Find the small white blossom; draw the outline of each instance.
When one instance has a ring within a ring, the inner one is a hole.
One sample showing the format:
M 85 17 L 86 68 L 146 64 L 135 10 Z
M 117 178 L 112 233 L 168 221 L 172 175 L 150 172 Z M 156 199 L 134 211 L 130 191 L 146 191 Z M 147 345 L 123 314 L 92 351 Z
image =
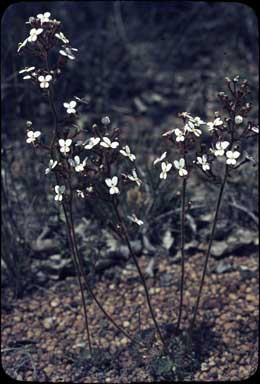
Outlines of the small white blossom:
M 81 162 L 79 156 L 75 156 L 74 159 L 73 161 L 73 159 L 69 159 L 68 161 L 71 166 L 74 167 L 76 172 L 83 172 L 86 165 L 87 158 L 84 159 L 82 163 Z
M 50 159 L 48 168 L 45 169 L 45 173 L 46 175 L 51 172 L 51 170 L 55 168 L 58 163 L 55 159 L 55 161 L 52 159 Z
M 92 193 L 93 191 L 94 190 L 92 185 L 90 185 L 90 186 L 86 188 L 86 190 L 88 193 Z
M 32 71 L 36 68 L 34 67 L 26 67 L 18 72 L 20 73 L 18 74 L 27 73 Z
M 76 113 L 76 109 L 75 108 L 77 104 L 77 102 L 73 100 L 72 101 L 63 103 L 63 105 L 67 110 L 66 112 L 69 114 L 74 114 Z
M 236 115 L 235 118 L 235 124 L 238 125 L 242 124 L 243 120 L 243 117 L 240 115 Z
M 155 165 L 160 162 L 163 161 L 166 157 L 167 156 L 167 152 L 164 152 L 160 157 L 154 160 L 153 165 Z
M 27 137 L 26 141 L 27 143 L 31 143 L 35 142 L 37 138 L 41 135 L 41 132 L 39 131 L 28 131 L 27 133 Z
M 61 139 L 59 139 L 60 151 L 61 152 L 65 154 L 70 151 L 70 145 L 72 144 L 72 140 L 70 139 L 65 139 L 67 140 Z
M 180 117 L 187 118 L 191 120 L 193 119 L 193 118 L 190 113 L 186 112 L 183 112 L 179 114 Z
M 76 190 L 78 197 L 84 198 L 85 196 L 83 191 L 81 190 Z
M 230 143 L 227 141 L 223 141 L 221 142 L 217 142 L 216 144 L 216 148 L 213 152 L 215 156 L 223 156 L 225 152 L 225 150 L 229 145 Z
M 132 170 L 132 175 L 127 175 L 128 179 L 132 181 L 137 183 L 138 186 L 140 186 L 142 182 L 138 176 L 135 169 Z
M 185 132 L 184 132 L 181 130 L 177 128 L 177 129 L 174 130 L 174 133 L 176 137 L 176 142 L 181 142 L 185 140 Z
M 110 123 L 110 118 L 107 116 L 105 116 L 101 118 L 101 123 L 105 125 L 109 125 Z
M 54 189 L 56 194 L 54 198 L 56 202 L 57 201 L 62 201 L 64 192 L 65 192 L 65 187 L 64 185 L 60 186 L 59 185 L 55 185 Z
M 52 77 L 53 76 L 49 75 L 44 76 L 42 75 L 38 77 L 38 81 L 40 82 L 40 87 L 43 88 L 47 88 L 49 87 L 49 83 L 52 79 Z
M 240 153 L 237 151 L 230 151 L 232 150 L 226 152 L 226 154 L 227 159 L 226 160 L 226 164 L 231 165 L 235 165 L 237 161 L 236 159 L 240 156 Z
M 201 165 L 202 169 L 205 171 L 210 170 L 210 165 L 207 159 L 207 157 L 204 153 L 202 156 L 203 157 L 197 157 L 197 164 Z
M 252 129 L 250 130 L 256 133 L 259 133 L 259 127 L 257 126 L 253 126 L 249 129 Z
M 31 42 L 35 42 L 40 34 L 44 31 L 43 30 L 42 28 L 35 29 L 37 28 L 34 28 L 30 30 L 30 34 L 28 38 L 28 41 Z
M 123 156 L 128 157 L 130 161 L 134 161 L 136 158 L 137 157 L 133 154 L 132 154 L 128 145 L 125 146 L 119 151 Z
M 100 142 L 100 138 L 98 137 L 92 137 L 86 142 L 87 144 L 83 147 L 88 150 L 93 148 L 95 146 Z
M 175 129 L 171 129 L 173 130 L 170 130 L 162 134 L 162 136 L 168 136 L 174 133 L 175 131 Z
M 61 31 L 60 33 L 56 33 L 55 36 L 56 37 L 60 40 L 65 44 L 68 44 L 69 42 L 69 41 Z
M 212 122 L 208 122 L 207 124 L 209 132 L 210 131 L 216 130 L 214 129 L 217 127 L 223 125 L 223 122 L 219 117 L 217 118 Z
M 51 21 L 49 19 L 51 15 L 51 13 L 50 12 L 46 12 L 43 14 L 39 14 L 37 15 L 37 19 L 40 19 L 41 23 L 42 24 L 46 22 L 47 22 Z
M 112 142 L 111 141 L 108 137 L 103 137 L 103 141 L 100 142 L 100 145 L 106 148 L 110 148 L 114 149 L 118 147 L 119 143 L 119 142 L 116 141 Z
M 194 123 L 195 126 L 200 127 L 198 126 L 202 125 L 207 123 L 205 122 L 198 116 L 197 116 L 194 118 L 189 119 Z
M 128 216 L 129 219 L 133 222 L 139 226 L 143 225 L 144 223 L 142 220 L 138 219 L 136 215 L 134 214 L 131 215 L 133 216 Z
M 72 51 L 78 51 L 78 49 L 69 47 L 64 47 L 64 49 L 60 50 L 59 53 L 64 56 L 65 56 L 72 60 L 75 60 L 75 57 Z
M 190 119 L 185 126 L 184 129 L 184 130 L 192 133 L 196 136 L 199 137 L 202 133 L 202 131 L 196 127 L 196 126 Z
M 179 161 L 175 160 L 174 163 L 175 168 L 178 170 L 180 176 L 186 176 L 188 173 L 186 169 L 185 168 L 185 159 L 183 158 L 182 157 Z
M 160 179 L 166 179 L 167 177 L 167 173 L 171 170 L 172 166 L 172 164 L 170 163 L 162 162 L 161 166 L 162 172 L 160 174 Z
M 111 178 L 107 178 L 105 181 L 106 184 L 109 188 L 109 192 L 111 195 L 116 194 L 120 193 L 119 192 L 119 190 L 117 186 L 118 182 L 118 178 L 119 177 L 115 176 L 110 179 Z
M 27 44 L 28 40 L 28 38 L 26 38 L 21 44 L 21 41 L 18 45 L 18 47 L 17 52 L 18 52 Z

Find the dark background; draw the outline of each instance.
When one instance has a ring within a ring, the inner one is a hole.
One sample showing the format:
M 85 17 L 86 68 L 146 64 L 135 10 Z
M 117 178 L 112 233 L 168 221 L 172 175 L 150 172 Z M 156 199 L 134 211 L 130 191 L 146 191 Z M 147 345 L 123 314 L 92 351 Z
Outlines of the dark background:
M 2 129 L 2 209 L 3 221 L 2 230 L 5 285 L 15 282 L 16 293 L 20 294 L 31 280 L 36 278 L 43 283 L 50 278 L 59 279 L 74 271 L 63 260 L 69 258 L 60 211 L 53 202 L 53 193 L 50 188 L 50 179 L 43 176 L 47 161 L 41 154 L 37 155 L 25 142 L 25 120 L 33 121 L 35 129 L 47 130 L 52 122 L 47 103 L 39 91 L 18 76 L 18 71 L 25 66 L 34 66 L 34 58 L 27 55 L 17 55 L 17 44 L 27 36 L 26 20 L 31 16 L 50 10 L 52 17 L 62 21 L 62 31 L 69 39 L 72 46 L 79 49 L 76 62 L 69 62 L 62 81 L 57 92 L 61 101 L 69 100 L 75 95 L 89 99 L 89 106 L 79 119 L 79 124 L 87 125 L 106 114 L 110 116 L 114 125 L 120 127 L 124 136 L 137 155 L 137 161 L 145 172 L 150 172 L 152 161 L 160 152 L 158 145 L 161 132 L 177 125 L 177 112 L 187 111 L 209 121 L 219 106 L 216 95 L 224 86 L 224 77 L 238 74 L 243 78 L 247 78 L 252 87 L 251 99 L 254 104 L 251 116 L 257 120 L 258 68 L 258 28 L 256 15 L 252 9 L 243 4 L 219 2 L 157 1 L 105 1 L 69 2 L 22 2 L 9 6 L 2 17 L 1 61 Z M 223 233 L 219 232 L 219 241 L 224 240 L 229 233 L 233 234 L 240 228 L 245 228 L 255 235 L 257 226 L 257 167 L 243 169 L 227 189 L 221 221 Z M 172 188 L 174 195 L 165 190 L 158 198 L 156 204 L 145 218 L 151 223 L 145 234 L 150 243 L 157 246 L 162 243 L 165 234 L 169 229 L 175 240 L 169 254 L 175 255 L 178 248 L 178 214 L 153 224 L 154 219 L 169 210 L 169 201 L 172 207 L 179 205 L 177 182 Z M 83 243 L 87 243 L 98 260 L 106 243 L 102 236 L 94 237 L 98 229 L 106 230 L 107 222 L 100 214 L 102 207 L 82 203 L 83 209 L 77 211 L 78 223 L 88 240 L 81 239 Z M 188 193 L 196 205 L 204 205 L 205 210 L 191 212 L 188 241 L 206 239 L 208 230 L 207 219 L 204 231 L 194 228 L 194 222 L 210 208 L 216 199 L 217 186 L 209 185 L 206 193 L 202 178 L 198 177 L 192 181 L 192 187 Z M 137 213 L 143 212 L 144 200 L 133 191 L 127 198 L 137 204 Z M 246 149 L 250 155 L 257 157 L 257 145 L 254 138 Z M 43 239 L 49 242 L 49 249 L 46 242 L 41 250 L 36 246 Z M 51 262 L 53 254 L 60 257 L 59 262 Z M 138 238 L 140 233 L 133 232 L 133 238 Z

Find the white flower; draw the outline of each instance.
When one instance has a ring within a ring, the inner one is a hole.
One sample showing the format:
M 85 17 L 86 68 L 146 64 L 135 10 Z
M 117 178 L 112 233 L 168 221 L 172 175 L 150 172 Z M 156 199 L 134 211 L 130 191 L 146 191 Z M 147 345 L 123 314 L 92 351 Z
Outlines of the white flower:
M 207 123 L 202 120 L 201 119 L 201 118 L 197 116 L 194 118 L 189 119 L 194 123 L 195 126 L 199 126 Z
M 52 77 L 53 76 L 49 75 L 44 76 L 42 75 L 38 77 L 38 81 L 40 82 L 40 87 L 43 88 L 47 88 L 49 87 L 49 83 L 52 79 Z
M 184 141 L 185 139 L 185 134 L 182 130 L 178 129 L 176 129 L 175 128 L 174 133 L 176 136 L 176 142 Z
M 186 169 L 185 168 L 185 159 L 183 158 L 182 157 L 179 161 L 175 160 L 174 163 L 175 168 L 178 169 L 179 175 L 182 176 L 186 176 L 188 173 Z
M 34 67 L 25 67 L 25 68 L 19 71 L 19 74 L 25 73 L 26 72 L 27 73 L 32 71 L 36 68 Z
M 58 163 L 55 159 L 55 161 L 52 159 L 50 159 L 48 168 L 45 169 L 45 173 L 46 175 L 51 172 L 51 170 L 55 168 L 55 167 Z
M 81 162 L 79 156 L 75 156 L 74 159 L 73 161 L 73 159 L 69 159 L 68 161 L 71 166 L 74 167 L 76 172 L 80 172 L 84 171 L 84 169 L 86 165 L 87 158 L 84 159 L 82 163 Z
M 83 147 L 86 149 L 91 149 L 95 146 L 100 142 L 100 138 L 98 137 L 91 137 L 87 142 L 87 144 Z
M 32 77 L 29 75 L 27 75 L 23 77 L 23 80 L 31 79 Z
M 101 120 L 102 124 L 106 125 L 110 124 L 110 118 L 107 116 L 105 116 L 101 118 Z
M 216 144 L 216 148 L 213 152 L 215 156 L 223 156 L 225 152 L 225 150 L 229 145 L 230 143 L 228 141 L 225 141 L 221 142 L 217 142 Z
M 30 30 L 30 34 L 28 38 L 28 41 L 31 42 L 35 42 L 40 34 L 44 31 L 43 30 L 42 28 L 35 29 L 37 28 L 34 28 Z
M 235 124 L 238 125 L 242 124 L 243 120 L 243 117 L 240 115 L 236 115 L 235 118 Z
M 172 164 L 170 163 L 162 162 L 161 166 L 162 172 L 160 174 L 160 179 L 166 179 L 167 177 L 167 173 L 171 170 L 172 166 Z
M 162 136 L 166 136 L 170 135 L 174 133 L 175 129 L 171 129 L 173 130 L 170 130 L 162 134 Z
M 22 48 L 27 44 L 28 40 L 28 38 L 26 38 L 21 44 L 21 41 L 18 45 L 17 53 L 18 52 L 22 49 L 20 48 Z
M 59 51 L 60 54 L 67 57 L 72 60 L 76 59 L 75 58 L 74 53 L 73 55 L 72 51 L 78 51 L 78 49 L 69 47 L 64 47 L 64 49 Z
M 119 151 L 123 156 L 128 157 L 130 161 L 134 161 L 136 158 L 137 157 L 133 154 L 132 154 L 128 145 L 125 146 Z
M 70 139 L 65 139 L 67 140 L 62 139 L 58 139 L 60 140 L 58 141 L 60 146 L 60 152 L 65 153 L 65 154 L 70 151 L 70 145 L 72 144 L 72 140 Z
M 90 186 L 86 188 L 86 190 L 88 193 L 92 193 L 93 191 L 94 190 L 92 185 L 90 185 Z
M 153 165 L 155 165 L 165 159 L 167 155 L 167 152 L 164 152 L 160 157 L 154 160 Z
M 138 186 L 140 186 L 142 182 L 138 176 L 135 169 L 132 170 L 132 175 L 127 175 L 128 179 L 129 179 L 134 182 L 136 182 Z
M 56 202 L 57 201 L 62 201 L 64 192 L 65 192 L 65 187 L 64 185 L 60 186 L 59 185 L 55 185 L 54 189 L 56 194 L 54 198 Z
M 37 15 L 37 19 L 40 19 L 41 23 L 42 24 L 46 22 L 47 22 L 51 21 L 49 19 L 51 14 L 50 12 L 46 12 L 43 14 L 39 14 Z
M 207 124 L 209 132 L 210 131 L 212 131 L 217 127 L 224 124 L 223 123 L 223 122 L 219 117 L 217 118 L 212 122 L 208 122 Z
M 99 143 L 101 144 L 100 145 L 106 148 L 110 148 L 114 149 L 118 147 L 119 143 L 119 142 L 116 141 L 112 142 L 111 141 L 108 137 L 103 137 L 103 141 Z
M 76 109 L 75 108 L 77 104 L 77 102 L 73 100 L 72 101 L 63 103 L 63 105 L 67 110 L 66 112 L 69 114 L 74 114 L 76 113 Z
M 240 153 L 237 151 L 227 151 L 226 154 L 227 159 L 226 160 L 226 164 L 231 165 L 235 165 L 237 161 L 236 159 L 240 156 Z
M 84 198 L 85 196 L 83 191 L 81 190 L 76 190 L 78 197 Z
M 133 216 L 128 216 L 129 219 L 133 222 L 140 226 L 144 224 L 144 222 L 142 220 L 138 219 L 136 215 L 134 214 L 131 215 Z
M 186 125 L 185 124 L 184 130 L 192 133 L 196 136 L 199 137 L 202 133 L 202 131 L 200 129 L 196 128 L 195 124 L 190 120 L 189 120 Z
M 35 142 L 37 138 L 41 135 L 41 132 L 39 131 L 28 131 L 27 133 L 27 137 L 26 141 L 27 143 L 31 143 Z
M 68 44 L 69 42 L 69 41 L 61 31 L 60 33 L 56 33 L 55 36 L 56 37 L 61 40 L 64 44 Z
M 249 129 L 252 129 L 250 130 L 256 133 L 259 133 L 259 127 L 257 126 L 253 126 Z
M 105 181 L 106 184 L 109 188 L 109 192 L 112 196 L 114 194 L 118 194 L 119 192 L 119 190 L 117 186 L 118 181 L 118 177 L 117 176 L 113 176 L 115 177 L 112 177 L 112 179 L 108 178 Z
M 210 164 L 208 162 L 207 157 L 204 153 L 202 156 L 203 157 L 197 157 L 197 164 L 201 165 L 203 170 L 205 171 L 210 170 Z

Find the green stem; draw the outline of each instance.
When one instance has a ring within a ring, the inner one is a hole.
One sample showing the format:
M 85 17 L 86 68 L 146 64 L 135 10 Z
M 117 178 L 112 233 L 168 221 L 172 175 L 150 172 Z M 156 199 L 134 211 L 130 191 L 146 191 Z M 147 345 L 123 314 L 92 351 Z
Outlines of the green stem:
M 190 326 L 190 334 L 191 336 L 193 330 L 197 315 L 201 297 L 201 295 L 204 283 L 207 267 L 208 262 L 210 255 L 212 245 L 214 238 L 217 221 L 221 203 L 224 189 L 225 186 L 228 173 L 228 165 L 226 165 L 224 177 L 221 185 L 217 202 L 215 214 L 212 227 L 210 238 L 207 251 L 203 269 L 203 271 L 198 294 L 196 303 L 192 319 Z
M 185 262 L 184 254 L 185 234 L 185 205 L 186 185 L 186 180 L 184 177 L 182 187 L 181 214 L 180 212 L 181 231 L 181 278 L 180 295 L 179 316 L 178 314 L 177 330 L 179 330 L 181 321 L 183 305 L 184 282 Z
M 75 249 L 75 245 L 73 240 L 72 229 L 71 231 L 72 225 L 72 224 L 69 219 L 67 211 L 65 206 L 63 203 L 63 208 L 65 216 L 67 228 L 69 243 L 70 248 L 72 257 L 76 271 L 77 276 L 80 288 L 82 300 L 85 319 L 87 334 L 89 349 L 91 356 L 92 354 L 92 347 L 89 328 L 87 312 L 85 299 L 83 286 L 81 280 L 81 274 L 77 260 Z M 70 212 L 71 211 L 71 207 L 70 206 L 69 211 Z
M 135 254 L 132 249 L 129 238 L 127 229 L 126 228 L 121 216 L 118 208 L 114 200 L 112 200 L 113 207 L 115 211 L 118 221 L 123 231 L 123 235 L 130 253 L 138 272 L 142 283 L 144 288 L 148 306 L 150 311 L 151 316 L 155 326 L 160 339 L 163 345 L 164 349 L 167 354 L 169 354 L 169 351 L 166 342 L 165 342 L 161 332 L 158 324 L 152 307 L 148 289 L 145 280 L 144 276 L 139 265 L 136 257 Z
M 136 342 L 124 329 L 120 327 L 110 314 L 104 309 L 103 305 L 102 305 L 92 289 L 91 285 L 88 280 L 84 267 L 84 262 L 83 264 L 82 256 L 79 254 L 76 241 L 75 229 L 74 224 L 72 213 L 72 211 L 70 211 L 70 219 L 72 232 L 72 236 L 75 252 L 75 256 L 79 264 L 80 269 L 82 273 L 86 287 L 99 308 L 107 318 L 124 336 L 128 338 L 131 342 L 136 343 Z

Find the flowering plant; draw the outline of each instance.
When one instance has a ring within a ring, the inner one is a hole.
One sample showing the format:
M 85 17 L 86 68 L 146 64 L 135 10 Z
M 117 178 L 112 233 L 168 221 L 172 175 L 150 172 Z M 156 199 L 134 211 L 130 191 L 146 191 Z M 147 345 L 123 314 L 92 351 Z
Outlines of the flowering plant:
M 70 250 L 77 274 L 81 292 L 90 354 L 92 349 L 82 278 L 90 294 L 100 309 L 116 328 L 128 338 L 133 341 L 132 337 L 121 327 L 117 323 L 104 308 L 91 287 L 84 269 L 82 257 L 77 247 L 74 224 L 73 213 L 74 200 L 79 198 L 92 200 L 96 203 L 100 200 L 104 201 L 111 206 L 114 213 L 116 222 L 113 227 L 120 237 L 125 240 L 131 256 L 137 269 L 144 288 L 149 310 L 159 336 L 167 351 L 167 347 L 156 320 L 143 274 L 130 243 L 127 227 L 120 211 L 120 196 L 123 191 L 128 189 L 129 181 L 136 183 L 139 188 L 142 183 L 136 162 L 136 157 L 128 145 L 122 145 L 119 139 L 120 132 L 118 128 L 110 129 L 111 120 L 106 115 L 88 129 L 88 135 L 78 127 L 77 120 L 81 105 L 85 103 L 78 97 L 68 101 L 58 102 L 54 92 L 56 81 L 61 74 L 66 60 L 76 60 L 74 53 L 79 51 L 69 45 L 69 39 L 60 31 L 61 22 L 51 18 L 49 11 L 29 19 L 27 23 L 30 27 L 29 37 L 18 45 L 18 53 L 28 51 L 42 60 L 43 64 L 42 68 L 31 67 L 20 70 L 20 74 L 27 73 L 22 79 L 31 81 L 48 99 L 54 122 L 50 143 L 45 144 L 45 133 L 38 131 L 33 131 L 31 122 L 27 122 L 27 143 L 32 145 L 37 149 L 46 150 L 49 155 L 49 162 L 44 174 L 54 176 L 54 201 L 61 205 L 65 215 Z M 58 57 L 53 70 L 50 65 L 50 51 L 58 47 L 56 53 Z M 58 115 L 57 102 L 66 110 L 67 119 L 61 120 Z M 144 223 L 133 212 L 129 219 L 139 226 Z M 67 128 L 66 121 L 71 123 L 72 128 Z M 122 172 L 126 168 L 127 174 Z M 61 121 L 65 122 L 63 127 Z
M 248 119 L 248 115 L 251 109 L 251 105 L 247 100 L 250 92 L 248 82 L 240 80 L 239 75 L 232 79 L 226 78 L 227 92 L 219 92 L 218 96 L 222 105 L 223 110 L 222 114 L 216 111 L 213 121 L 205 122 L 198 116 L 194 117 L 188 112 L 179 113 L 179 117 L 182 121 L 182 127 L 171 129 L 161 135 L 170 143 L 170 147 L 159 158 L 154 161 L 154 165 L 161 162 L 162 171 L 159 175 L 160 179 L 166 179 L 169 173 L 172 178 L 176 174 L 170 171 L 173 165 L 178 172 L 178 176 L 182 179 L 182 195 L 180 224 L 181 230 L 181 269 L 180 302 L 177 329 L 180 328 L 182 314 L 184 286 L 185 280 L 185 257 L 184 253 L 185 239 L 185 220 L 186 204 L 185 200 L 188 180 L 192 172 L 196 170 L 203 172 L 204 176 L 208 181 L 217 182 L 220 184 L 220 189 L 208 247 L 205 259 L 201 281 L 199 287 L 199 291 L 190 326 L 190 336 L 194 325 L 197 314 L 212 244 L 214 237 L 218 215 L 225 185 L 236 171 L 239 167 L 254 160 L 242 150 L 243 141 L 259 132 L 258 126 Z M 179 154 L 179 159 L 171 162 L 167 154 L 171 153 L 170 148 L 175 145 Z M 219 165 L 224 165 L 223 176 L 219 175 Z

